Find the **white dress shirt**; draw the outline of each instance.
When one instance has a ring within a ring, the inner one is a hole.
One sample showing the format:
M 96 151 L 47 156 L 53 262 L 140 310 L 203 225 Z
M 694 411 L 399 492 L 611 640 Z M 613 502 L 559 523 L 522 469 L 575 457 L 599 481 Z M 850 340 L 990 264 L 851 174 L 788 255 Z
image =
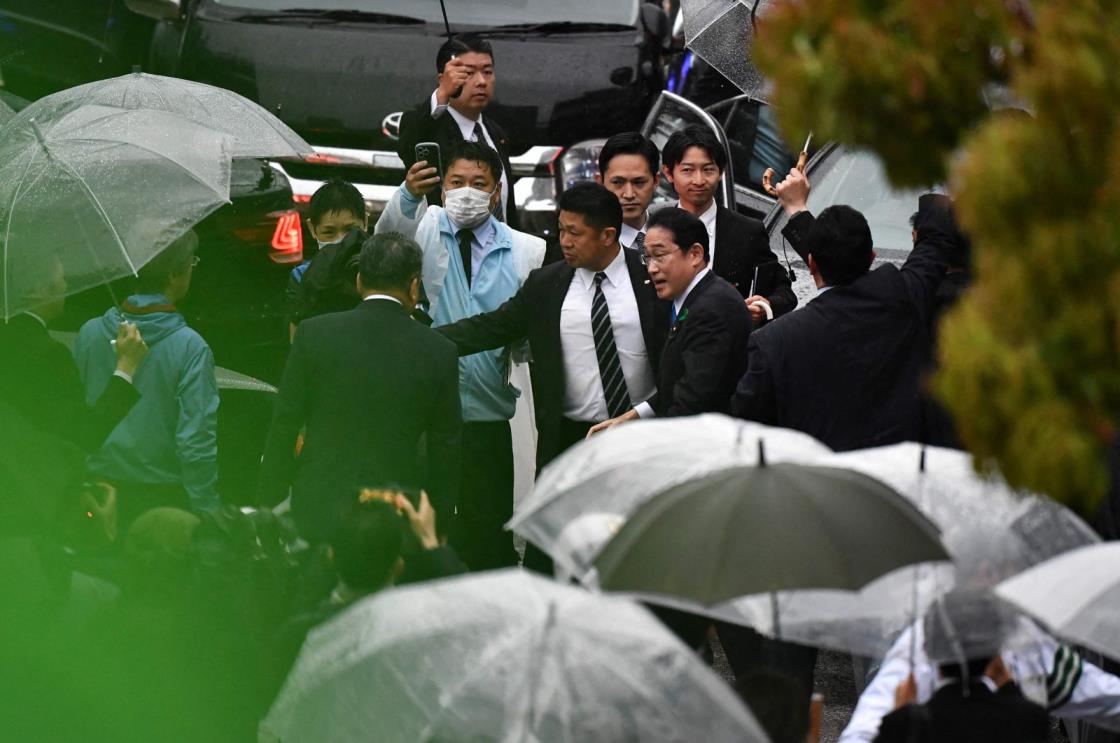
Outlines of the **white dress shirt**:
M 595 346 L 591 317 L 596 272 L 582 268 L 576 270 L 561 308 L 560 333 L 565 377 L 564 416 L 572 420 L 586 422 L 599 422 L 609 418 Z M 616 257 L 602 272 L 607 275 L 601 286 L 608 307 L 616 348 L 631 401 L 640 410 L 644 406 L 649 414 L 652 410 L 646 401 L 656 392 L 656 381 L 645 344 L 638 307 L 624 253 L 620 249 Z
M 698 283 L 712 270 L 707 266 L 697 273 L 681 295 L 673 300 L 674 316 L 679 318 L 682 307 L 688 296 Z
M 648 211 L 643 220 L 641 229 L 636 229 L 623 222 L 619 234 L 619 240 L 620 244 L 627 248 L 633 248 L 635 240 L 639 232 L 644 233 L 646 224 L 648 220 Z
M 699 218 L 703 223 L 708 233 L 709 239 L 709 266 L 715 265 L 716 239 L 716 221 L 718 209 L 718 204 L 714 201 L 706 211 L 699 215 Z
M 481 117 L 477 122 L 466 117 L 454 108 L 447 104 L 440 105 L 438 102 L 437 93 L 433 92 L 431 99 L 431 115 L 433 119 L 438 118 L 446 112 L 450 114 L 458 126 L 464 140 L 474 141 L 474 130 L 476 123 L 480 124 L 486 143 L 498 153 L 498 149 Z M 501 201 L 499 207 L 499 213 L 504 217 L 509 191 L 508 181 L 503 166 L 500 174 L 500 183 L 502 191 Z M 450 153 L 443 153 L 443 157 L 447 157 Z

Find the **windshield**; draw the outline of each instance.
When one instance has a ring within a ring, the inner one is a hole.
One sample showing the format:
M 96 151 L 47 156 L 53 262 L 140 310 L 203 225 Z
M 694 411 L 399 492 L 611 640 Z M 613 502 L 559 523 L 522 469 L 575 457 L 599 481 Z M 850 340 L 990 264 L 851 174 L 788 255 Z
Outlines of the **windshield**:
M 479 26 L 490 27 L 515 24 L 533 24 L 553 22 L 595 23 L 635 25 L 640 0 L 566 0 L 562 2 L 555 0 L 445 0 L 448 20 L 453 30 L 460 26 Z M 211 0 L 223 6 L 273 12 L 280 12 L 293 9 L 358 11 L 412 17 L 432 23 L 443 23 L 440 0 Z

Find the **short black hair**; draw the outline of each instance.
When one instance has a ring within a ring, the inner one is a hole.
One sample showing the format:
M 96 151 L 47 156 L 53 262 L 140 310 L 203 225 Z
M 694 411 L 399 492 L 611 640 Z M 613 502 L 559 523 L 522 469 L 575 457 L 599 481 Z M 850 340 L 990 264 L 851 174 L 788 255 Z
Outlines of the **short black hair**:
M 696 216 L 678 207 L 665 207 L 652 214 L 647 223 L 646 231 L 654 227 L 661 227 L 672 233 L 674 241 L 682 252 L 686 252 L 694 244 L 700 244 L 703 248 L 704 261 L 710 261 L 709 235 L 703 222 Z
M 669 137 L 662 149 L 662 156 L 664 164 L 670 171 L 682 161 L 687 150 L 692 147 L 699 147 L 705 150 L 722 173 L 726 168 L 727 160 L 725 151 L 713 133 L 705 127 L 697 125 L 690 125 L 680 131 L 676 132 Z
M 805 249 L 813 258 L 825 282 L 831 286 L 841 286 L 849 284 L 868 272 L 873 259 L 873 243 L 871 231 L 866 219 L 860 212 L 847 205 L 834 205 L 823 210 L 817 217 L 806 238 Z
M 558 210 L 581 215 L 587 225 L 601 231 L 607 228 L 615 228 L 616 236 L 620 232 L 623 218 L 622 209 L 617 197 L 603 185 L 590 181 L 583 181 L 575 184 L 561 194 L 558 205 Z
M 365 219 L 365 201 L 361 194 L 353 184 L 338 178 L 332 178 L 317 189 L 311 197 L 308 206 L 311 223 L 318 225 L 323 216 L 332 212 L 349 212 L 359 219 Z
M 192 230 L 179 237 L 138 270 L 136 283 L 138 294 L 153 294 L 162 293 L 167 287 L 173 276 L 180 273 L 190 265 L 197 250 L 199 242 L 196 233 Z
M 391 577 L 393 568 L 401 556 L 404 539 L 404 521 L 393 505 L 382 501 L 358 502 L 356 498 L 350 511 L 333 532 L 330 542 L 334 557 L 334 566 L 341 580 L 349 587 L 360 590 L 374 590 L 386 584 Z
M 422 252 L 416 242 L 400 233 L 390 232 L 373 235 L 363 243 L 359 256 L 359 276 L 363 286 L 367 288 L 388 289 L 407 291 L 412 280 L 420 275 L 422 260 Z
M 655 145 L 647 138 L 638 132 L 624 132 L 611 136 L 604 144 L 599 154 L 598 166 L 600 175 L 605 176 L 611 160 L 616 156 L 626 154 L 641 155 L 648 162 L 651 174 L 656 177 L 659 172 L 660 155 Z
M 437 72 L 442 73 L 447 63 L 452 57 L 472 52 L 489 55 L 493 61 L 494 57 L 492 47 L 489 41 L 474 34 L 462 34 L 453 37 L 442 44 L 437 53 L 436 62 Z
M 758 669 L 746 673 L 736 679 L 735 689 L 741 699 L 750 709 L 772 743 L 803 743 L 809 731 L 809 694 L 802 684 L 790 676 L 772 670 Z
M 444 176 L 453 163 L 462 160 L 472 161 L 486 165 L 490 170 L 492 176 L 496 182 L 500 181 L 503 171 L 502 162 L 497 152 L 486 143 L 463 140 L 452 145 L 451 150 L 444 164 Z

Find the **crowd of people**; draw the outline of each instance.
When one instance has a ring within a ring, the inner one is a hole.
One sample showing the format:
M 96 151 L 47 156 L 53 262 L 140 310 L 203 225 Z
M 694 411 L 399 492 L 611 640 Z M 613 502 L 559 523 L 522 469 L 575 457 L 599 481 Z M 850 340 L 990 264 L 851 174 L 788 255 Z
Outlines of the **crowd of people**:
M 794 167 L 777 187 L 779 204 L 791 216 L 782 233 L 807 266 L 818 294 L 798 311 L 789 273 L 776 261 L 764 225 L 716 202 L 725 151 L 707 130 L 690 126 L 672 134 L 661 149 L 637 132 L 614 133 L 601 148 L 596 179 L 567 188 L 558 198 L 558 255 L 540 238 L 518 230 L 506 134 L 485 110 L 494 92 L 495 56 L 486 40 L 460 36 L 439 49 L 437 89 L 401 120 L 401 153 L 408 175 L 369 231 L 364 200 L 353 185 L 335 180 L 322 186 L 309 202 L 309 228 L 319 250 L 290 277 L 291 345 L 261 463 L 255 513 L 223 504 L 218 485 L 217 388 L 213 352 L 175 308 L 190 289 L 198 239 L 189 232 L 138 271 L 135 294 L 83 326 L 71 351 L 46 332 L 66 292 L 60 261 L 46 264 L 40 305 L 0 326 L 2 442 L 0 552 L 9 591 L 0 656 L 4 680 L 5 729 L 29 740 L 249 740 L 311 629 L 363 597 L 398 583 L 517 565 L 549 573 L 550 558 L 530 544 L 520 556 L 508 530 L 520 468 L 532 475 L 587 437 L 643 419 L 721 413 L 806 432 L 837 451 L 908 441 L 953 445 L 952 422 L 923 391 L 933 365 L 936 319 L 968 283 L 968 247 L 945 196 L 922 196 L 913 219 L 914 249 L 904 264 L 874 267 L 873 239 L 865 216 L 846 205 L 808 212 L 809 180 Z M 1044 741 L 1050 733 L 1047 710 L 1023 697 L 995 647 L 968 648 L 967 662 L 936 665 L 936 691 L 920 695 L 912 677 L 891 676 L 871 687 L 845 740 Z M 717 636 L 743 696 L 776 742 L 807 740 L 815 651 L 766 639 L 749 629 L 662 610 L 664 622 L 703 654 Z M 1042 670 L 1055 676 L 1050 708 L 1100 722 L 1118 716 L 1120 681 L 1069 652 Z M 677 192 L 676 205 L 652 206 L 662 178 Z M 439 163 L 414 157 L 420 143 L 438 143 Z M 925 643 L 944 641 L 944 627 L 926 623 Z

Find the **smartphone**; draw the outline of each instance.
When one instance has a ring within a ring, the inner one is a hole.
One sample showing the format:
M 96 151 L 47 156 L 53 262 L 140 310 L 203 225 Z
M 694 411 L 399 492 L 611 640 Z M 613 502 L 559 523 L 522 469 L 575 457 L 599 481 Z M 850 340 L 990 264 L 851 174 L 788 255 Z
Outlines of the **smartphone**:
M 422 142 L 416 144 L 414 149 L 415 159 L 418 162 L 422 160 L 426 161 L 429 166 L 433 166 L 437 168 L 437 175 L 442 176 L 443 171 L 441 159 L 441 153 L 439 144 L 434 142 Z

